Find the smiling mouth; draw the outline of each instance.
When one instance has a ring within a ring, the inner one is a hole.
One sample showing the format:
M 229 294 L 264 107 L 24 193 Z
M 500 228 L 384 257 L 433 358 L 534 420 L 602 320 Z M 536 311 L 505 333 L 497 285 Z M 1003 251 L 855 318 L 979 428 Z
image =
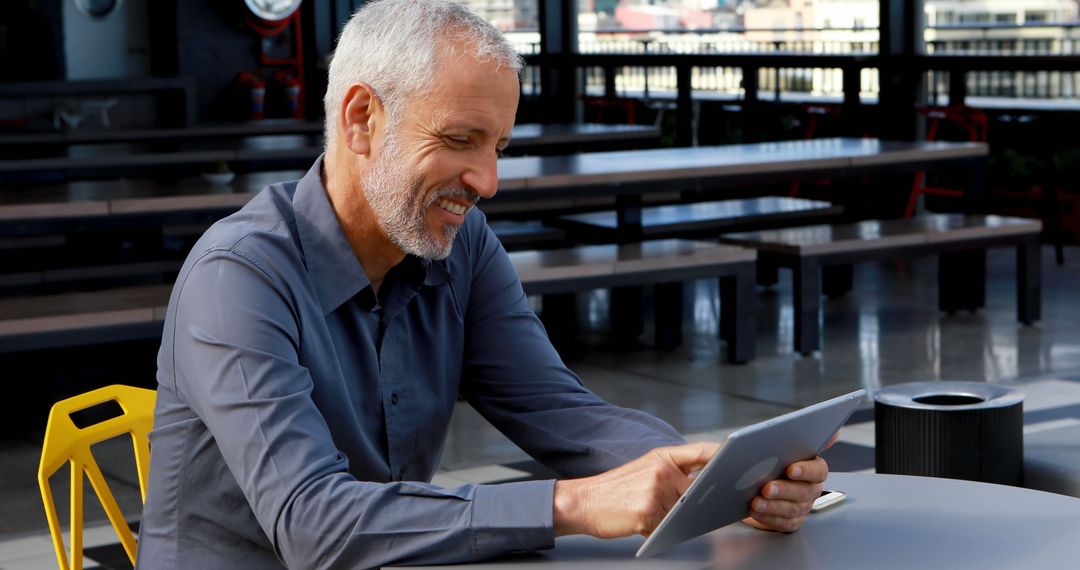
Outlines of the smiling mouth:
M 435 203 L 441 208 L 453 213 L 460 215 L 464 215 L 472 206 L 463 205 L 444 198 L 441 198 Z

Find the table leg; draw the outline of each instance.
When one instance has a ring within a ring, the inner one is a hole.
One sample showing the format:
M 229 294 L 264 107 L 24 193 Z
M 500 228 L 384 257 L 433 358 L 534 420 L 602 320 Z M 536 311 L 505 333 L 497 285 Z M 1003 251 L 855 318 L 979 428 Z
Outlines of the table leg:
M 655 347 L 660 350 L 669 350 L 678 347 L 682 343 L 683 305 L 683 283 L 679 282 L 657 284 L 654 289 L 654 311 Z
M 774 264 L 764 260 L 759 257 L 756 266 L 756 284 L 768 287 L 773 287 L 778 281 L 778 267 Z
M 644 292 L 641 286 L 612 287 L 610 299 L 610 318 L 613 340 L 618 344 L 626 344 L 635 341 L 644 330 L 644 316 L 642 308 Z
M 721 336 L 726 342 L 729 362 L 740 364 L 748 362 L 755 357 L 756 325 L 756 294 L 754 268 L 748 264 L 745 268 L 739 269 L 734 275 L 722 277 L 720 281 L 721 305 Z
M 541 311 L 540 318 L 545 328 L 549 339 L 558 352 L 564 356 L 570 356 L 565 351 L 574 347 L 577 332 L 576 321 L 576 293 L 560 293 L 541 295 Z
M 850 292 L 853 286 L 853 265 L 849 264 L 825 266 L 821 268 L 822 282 L 822 290 L 826 297 L 830 299 L 838 298 Z
M 1017 254 L 1017 302 L 1018 320 L 1027 326 L 1041 319 L 1041 249 L 1038 235 L 1034 235 L 1016 246 Z
M 964 193 L 965 212 L 972 214 L 981 214 L 986 212 L 986 173 L 987 157 L 978 157 L 970 159 L 971 183 L 968 191 Z
M 986 270 L 986 250 L 980 249 L 966 251 L 941 253 L 938 257 L 939 310 L 949 313 L 961 310 L 974 311 L 985 306 Z
M 642 196 L 637 194 L 625 194 L 616 196 L 616 214 L 617 218 L 616 237 L 617 243 L 634 243 L 643 240 L 642 217 Z
M 820 269 L 816 259 L 805 257 L 799 259 L 793 266 L 794 350 L 807 356 L 819 349 L 820 343 L 819 330 L 821 283 Z

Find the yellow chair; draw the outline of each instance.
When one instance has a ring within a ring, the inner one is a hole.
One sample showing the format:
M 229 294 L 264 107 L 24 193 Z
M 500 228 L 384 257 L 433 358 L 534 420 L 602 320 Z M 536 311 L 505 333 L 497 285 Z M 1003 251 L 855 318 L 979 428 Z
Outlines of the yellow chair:
M 82 570 L 83 490 L 83 473 L 88 478 L 133 564 L 135 560 L 136 541 L 90 450 L 93 445 L 127 433 L 132 437 L 142 500 L 145 504 L 148 474 L 149 446 L 148 433 L 152 428 L 156 391 L 120 385 L 111 385 L 58 402 L 52 408 L 48 421 L 38 473 L 38 480 L 60 570 Z M 48 479 L 66 463 L 70 463 L 71 476 L 70 489 L 70 567 Z M 70 414 L 114 400 L 123 409 L 123 414 L 84 428 L 76 427 Z

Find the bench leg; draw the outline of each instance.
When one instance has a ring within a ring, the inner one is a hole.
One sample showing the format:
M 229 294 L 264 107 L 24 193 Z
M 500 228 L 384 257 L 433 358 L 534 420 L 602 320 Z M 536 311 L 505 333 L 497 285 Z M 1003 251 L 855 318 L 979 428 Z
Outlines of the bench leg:
M 654 289 L 654 311 L 655 347 L 659 350 L 668 350 L 676 348 L 682 344 L 683 306 L 683 282 L 657 284 Z
M 642 196 L 638 194 L 631 195 L 620 195 L 616 196 L 617 243 L 632 243 L 639 242 L 643 239 L 642 226 Z
M 756 264 L 756 283 L 761 286 L 770 287 L 775 286 L 779 278 L 778 274 L 779 272 L 777 265 L 765 261 L 759 258 Z
M 819 330 L 821 285 L 820 268 L 815 258 L 804 258 L 797 261 L 793 268 L 793 282 L 794 342 L 794 350 L 805 355 L 809 355 L 820 348 Z
M 576 311 L 577 306 L 575 293 L 544 294 L 541 298 L 542 304 L 540 318 L 552 344 L 562 356 L 570 356 L 564 351 L 574 348 L 577 330 Z
M 842 297 L 851 291 L 853 286 L 853 265 L 849 264 L 843 264 L 841 265 L 834 265 L 821 268 L 822 290 L 826 297 L 830 299 Z
M 965 213 L 974 214 L 981 214 L 987 212 L 986 171 L 988 162 L 986 157 L 978 157 L 970 160 L 971 178 L 971 182 L 970 186 L 964 194 L 964 203 Z
M 639 286 L 629 286 L 611 288 L 610 305 L 610 320 L 613 339 L 618 344 L 627 344 L 636 340 L 644 330 L 644 316 L 642 308 L 643 302 L 643 288 Z
M 727 355 L 730 362 L 740 364 L 748 362 L 755 357 L 756 313 L 756 294 L 753 270 L 749 266 L 733 275 L 720 278 L 721 310 L 720 334 L 727 344 Z
M 938 257 L 938 274 L 939 310 L 950 313 L 962 310 L 974 311 L 985 306 L 985 294 L 986 250 L 978 250 L 942 253 Z
M 1036 235 L 1017 245 L 1017 302 L 1018 320 L 1025 325 L 1030 325 L 1041 319 L 1041 250 L 1038 236 Z

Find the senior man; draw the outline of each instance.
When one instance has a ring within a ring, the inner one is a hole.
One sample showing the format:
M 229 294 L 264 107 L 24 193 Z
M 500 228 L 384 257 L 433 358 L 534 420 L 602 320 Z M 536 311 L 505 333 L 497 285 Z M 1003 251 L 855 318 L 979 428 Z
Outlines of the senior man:
M 651 532 L 715 450 L 716 444 L 686 444 L 674 429 L 650 415 L 604 403 L 564 366 L 529 307 L 510 261 L 475 204 L 497 193 L 496 158 L 509 140 L 518 102 L 521 61 L 498 31 L 451 0 L 389 0 L 367 3 L 344 28 L 330 67 L 326 109 L 326 152 L 301 180 L 270 185 L 239 212 L 215 224 L 194 247 L 177 280 L 169 306 L 158 363 L 158 393 L 148 495 L 141 526 L 137 565 L 143 568 L 352 568 L 475 560 L 508 551 L 551 548 L 555 536 L 576 532 L 609 538 Z M 566 479 L 441 488 L 431 484 L 458 394 L 515 443 Z M 768 483 L 749 507 L 751 524 L 788 532 L 799 527 L 828 472 L 823 460 L 792 464 L 785 479 Z

